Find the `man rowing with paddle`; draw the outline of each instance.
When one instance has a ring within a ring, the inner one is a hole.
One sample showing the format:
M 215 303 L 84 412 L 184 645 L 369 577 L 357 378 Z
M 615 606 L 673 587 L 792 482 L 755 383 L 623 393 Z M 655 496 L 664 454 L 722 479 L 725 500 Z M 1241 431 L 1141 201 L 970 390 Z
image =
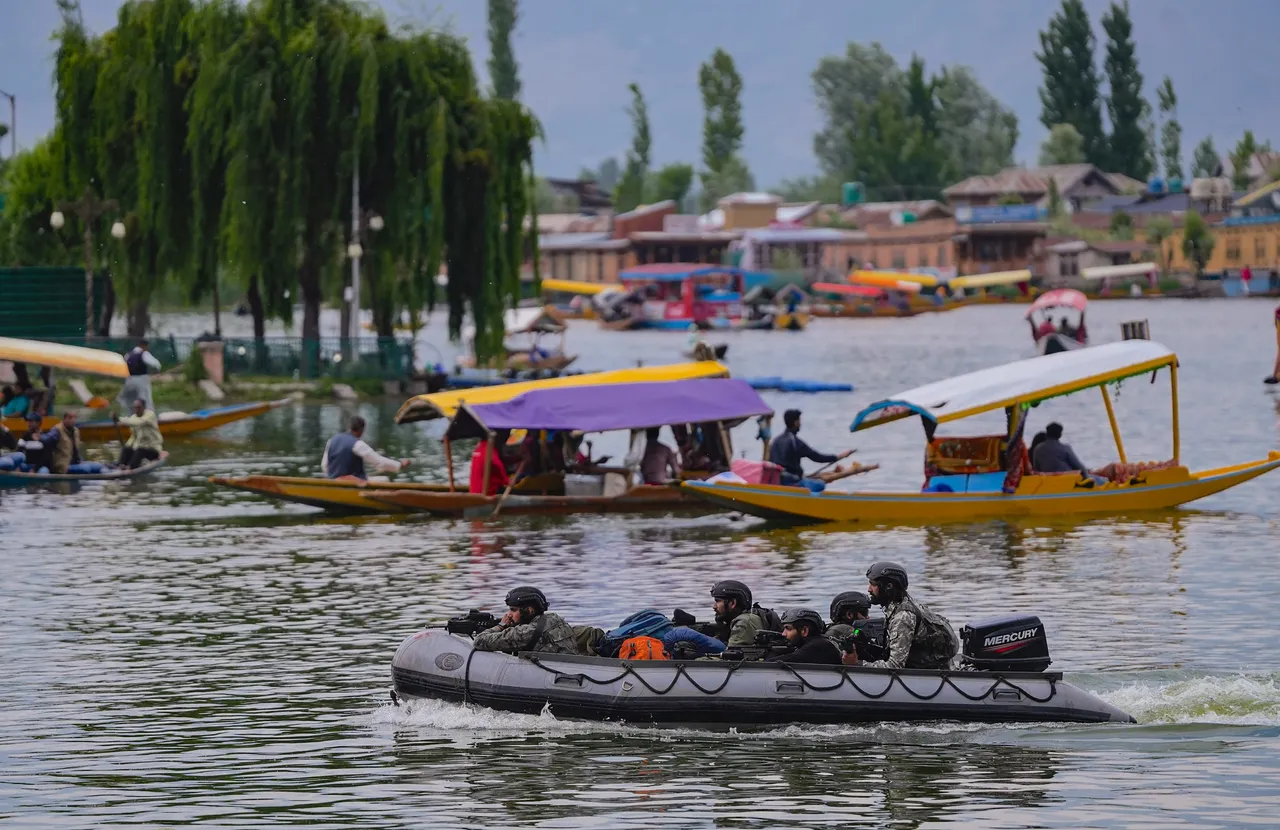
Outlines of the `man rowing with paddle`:
M 853 451 L 847 450 L 837 455 L 824 454 L 816 451 L 797 436 L 801 425 L 801 410 L 790 409 L 784 413 L 785 432 L 772 442 L 770 449 L 769 460 L 783 468 L 781 479 L 783 485 L 808 487 L 812 492 L 822 492 L 825 488 L 825 483 L 819 480 L 806 477 L 801 462 L 806 459 L 825 464 L 830 464 L 850 456 Z
M 379 454 L 362 439 L 366 425 L 365 418 L 354 416 L 350 419 L 348 431 L 334 436 L 328 441 L 322 455 L 321 466 L 323 475 L 332 479 L 351 477 L 367 481 L 366 464 L 381 472 L 396 472 L 409 466 L 410 459 L 395 460 Z

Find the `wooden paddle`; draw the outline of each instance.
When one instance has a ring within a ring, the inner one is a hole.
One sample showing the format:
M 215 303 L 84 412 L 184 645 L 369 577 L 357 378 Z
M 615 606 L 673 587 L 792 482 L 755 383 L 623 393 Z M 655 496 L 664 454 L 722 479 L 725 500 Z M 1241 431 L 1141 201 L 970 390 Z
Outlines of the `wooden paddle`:
M 808 476 L 810 477 L 822 472 L 832 465 L 837 463 L 842 459 L 837 458 L 831 462 L 829 462 L 813 472 Z M 856 448 L 849 451 L 851 454 L 857 452 Z
M 524 469 L 528 459 L 526 458 L 521 461 L 495 507 L 489 517 L 493 519 L 497 517 L 507 497 L 511 492 L 517 480 Z

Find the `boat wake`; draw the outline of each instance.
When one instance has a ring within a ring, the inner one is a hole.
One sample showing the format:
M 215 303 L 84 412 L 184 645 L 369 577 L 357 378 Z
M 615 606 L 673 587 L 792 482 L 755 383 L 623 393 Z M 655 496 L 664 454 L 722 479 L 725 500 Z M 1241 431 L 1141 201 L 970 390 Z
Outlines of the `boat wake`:
M 607 733 L 611 734 L 671 738 L 732 735 L 745 739 L 822 739 L 883 740 L 889 737 L 906 742 L 931 742 L 954 740 L 1000 740 L 999 736 L 1031 738 L 1030 732 L 1045 736 L 1106 731 L 1119 738 L 1136 727 L 1115 725 L 1010 724 L 998 725 L 948 722 L 841 725 L 793 725 L 763 729 L 664 728 L 560 719 L 547 709 L 538 715 L 517 714 L 443 701 L 419 700 L 379 706 L 369 717 L 373 729 L 411 730 L 425 737 L 480 741 L 532 736 L 553 737 Z M 1246 727 L 1255 735 L 1257 728 L 1280 727 L 1280 672 L 1221 674 L 1164 671 L 1119 674 L 1101 673 L 1074 675 L 1066 678 L 1135 717 L 1143 733 L 1171 726 Z

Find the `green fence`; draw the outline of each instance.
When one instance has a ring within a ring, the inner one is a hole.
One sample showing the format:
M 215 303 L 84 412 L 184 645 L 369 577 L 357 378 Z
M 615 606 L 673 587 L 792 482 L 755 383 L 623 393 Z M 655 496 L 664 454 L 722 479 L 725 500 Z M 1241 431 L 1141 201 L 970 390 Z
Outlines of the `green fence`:
M 0 335 L 28 339 L 54 339 L 84 337 L 85 332 L 85 274 L 83 269 L 71 267 L 0 267 Z M 106 280 L 95 274 L 94 287 L 94 319 L 100 317 Z
M 224 370 L 228 376 L 245 375 L 315 379 L 323 377 L 337 380 L 362 378 L 396 379 L 409 377 L 413 370 L 413 342 L 407 339 L 368 337 L 352 339 L 326 338 L 305 341 L 296 337 L 267 337 L 260 340 L 249 338 L 228 338 L 223 340 Z M 192 338 L 149 337 L 149 348 L 166 371 L 185 362 L 197 343 Z M 137 338 L 37 338 L 125 354 L 137 344 Z

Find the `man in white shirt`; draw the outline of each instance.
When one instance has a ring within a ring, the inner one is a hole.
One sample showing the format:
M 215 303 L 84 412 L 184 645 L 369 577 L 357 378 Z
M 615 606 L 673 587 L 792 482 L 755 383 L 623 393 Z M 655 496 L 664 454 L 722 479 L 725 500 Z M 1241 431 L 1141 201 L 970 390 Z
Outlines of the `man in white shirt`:
M 380 454 L 361 439 L 367 422 L 361 416 L 353 416 L 349 424 L 349 431 L 338 434 L 329 439 L 322 454 L 321 467 L 323 475 L 331 479 L 351 477 L 367 481 L 366 464 L 379 472 L 396 472 L 409 466 L 410 459 L 393 460 Z
M 143 400 L 144 410 L 154 410 L 149 370 L 159 372 L 162 367 L 157 358 L 149 352 L 149 341 L 145 338 L 140 340 L 137 346 L 125 355 L 125 361 L 129 371 L 129 375 L 117 399 L 123 406 L 126 411 L 132 411 L 135 400 Z

